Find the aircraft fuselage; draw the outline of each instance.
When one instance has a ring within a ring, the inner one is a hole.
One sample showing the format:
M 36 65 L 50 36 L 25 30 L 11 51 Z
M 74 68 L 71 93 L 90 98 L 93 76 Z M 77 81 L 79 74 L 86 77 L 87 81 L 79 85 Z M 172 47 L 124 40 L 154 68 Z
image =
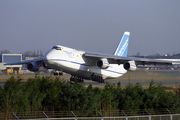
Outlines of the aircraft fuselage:
M 89 59 L 88 57 L 84 56 L 85 51 L 81 51 L 73 49 L 67 47 L 59 46 L 57 45 L 55 49 L 52 49 L 46 53 L 43 60 L 48 67 L 57 70 L 61 70 L 72 75 L 80 77 L 84 79 L 92 79 L 92 77 L 102 77 L 103 79 L 116 78 L 121 76 L 127 72 L 124 68 L 123 65 L 114 64 L 110 64 L 108 68 L 104 69 L 97 66 L 96 63 L 97 60 L 95 59 Z M 57 48 L 58 46 L 59 48 L 59 49 Z

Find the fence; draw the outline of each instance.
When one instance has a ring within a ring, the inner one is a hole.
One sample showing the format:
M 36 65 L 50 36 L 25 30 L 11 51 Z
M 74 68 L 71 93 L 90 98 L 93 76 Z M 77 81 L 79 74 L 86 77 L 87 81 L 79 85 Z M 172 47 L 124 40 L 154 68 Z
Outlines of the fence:
M 180 120 L 180 109 L 169 109 L 165 108 L 167 109 L 151 109 L 145 110 L 147 109 L 133 110 L 120 110 L 102 111 L 72 111 L 68 112 L 54 111 L 50 111 L 44 112 L 46 111 L 27 112 L 19 112 L 5 113 L 7 114 L 0 113 L 0 118 L 4 120 L 5 119 L 27 120 L 27 119 L 36 120 L 61 120 L 65 119 L 72 120 L 83 120 L 81 119 L 88 120 L 90 119 L 95 120 Z

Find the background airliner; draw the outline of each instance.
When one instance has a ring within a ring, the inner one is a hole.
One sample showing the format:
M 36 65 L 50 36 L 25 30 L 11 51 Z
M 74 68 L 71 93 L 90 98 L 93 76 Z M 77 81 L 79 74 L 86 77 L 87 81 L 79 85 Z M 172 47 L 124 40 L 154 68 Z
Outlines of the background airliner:
M 73 80 L 76 76 L 76 79 L 81 80 L 85 79 L 90 80 L 96 81 L 102 83 L 103 83 L 105 79 L 110 79 L 119 77 L 126 73 L 128 71 L 135 71 L 139 65 L 170 65 L 174 64 L 170 61 L 155 60 L 151 59 L 147 59 L 132 57 L 127 57 L 128 48 L 130 32 L 125 32 L 117 48 L 114 53 L 114 55 L 110 55 L 98 53 L 92 53 L 74 49 L 59 45 L 56 45 L 50 50 L 45 54 L 44 58 L 37 59 L 33 60 L 25 61 L 13 63 L 8 63 L 4 65 L 28 64 L 27 65 L 27 69 L 31 71 L 36 72 L 38 71 L 40 66 L 42 66 L 47 69 L 52 69 L 65 72 L 71 74 L 71 76 L 70 80 Z M 56 71 L 54 74 L 57 75 Z

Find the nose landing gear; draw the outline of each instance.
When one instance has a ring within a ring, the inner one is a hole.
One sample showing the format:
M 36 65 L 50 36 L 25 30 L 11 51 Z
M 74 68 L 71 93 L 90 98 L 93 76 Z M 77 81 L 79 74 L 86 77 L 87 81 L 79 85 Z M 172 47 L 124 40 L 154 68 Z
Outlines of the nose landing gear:
M 54 76 L 63 76 L 63 72 L 61 71 L 55 71 L 54 74 Z

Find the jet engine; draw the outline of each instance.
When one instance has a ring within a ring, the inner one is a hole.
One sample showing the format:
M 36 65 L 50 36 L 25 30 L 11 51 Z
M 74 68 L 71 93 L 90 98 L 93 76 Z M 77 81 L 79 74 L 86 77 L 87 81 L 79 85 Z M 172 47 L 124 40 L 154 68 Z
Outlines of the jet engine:
M 28 63 L 27 65 L 27 69 L 30 71 L 35 72 L 39 71 L 39 67 L 38 64 L 34 63 Z
M 106 69 L 109 67 L 109 63 L 107 59 L 104 58 L 104 59 L 97 60 L 96 65 L 101 68 Z
M 124 69 L 131 71 L 135 71 L 137 68 L 135 62 L 136 61 L 129 61 L 125 63 L 124 64 Z
M 41 64 L 43 67 L 43 68 L 47 69 L 51 69 L 51 68 L 47 66 L 48 65 L 43 62 L 45 61 L 42 61 Z

